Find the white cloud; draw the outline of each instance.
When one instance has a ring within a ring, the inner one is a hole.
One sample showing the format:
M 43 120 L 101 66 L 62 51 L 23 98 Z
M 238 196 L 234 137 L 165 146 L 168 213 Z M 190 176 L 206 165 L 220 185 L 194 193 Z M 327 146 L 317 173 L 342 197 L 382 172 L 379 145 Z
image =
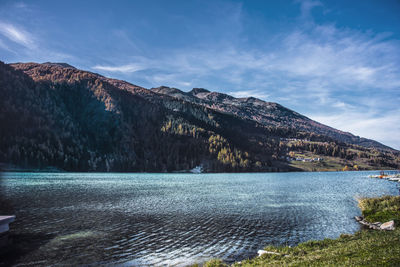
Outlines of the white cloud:
M 22 29 L 19 28 L 14 25 L 8 23 L 0 22 L 0 33 L 4 36 L 8 38 L 10 40 L 14 42 L 24 46 L 28 48 L 34 48 L 35 44 L 31 35 L 27 32 Z
M 26 3 L 22 2 L 16 2 L 14 6 L 17 8 L 24 9 L 28 8 L 28 5 Z
M 49 47 L 49 41 L 44 38 L 40 33 L 39 35 L 33 26 L 29 28 L 29 32 L 23 28 L 14 23 L 11 23 L 0 21 L 0 52 L 7 51 L 9 57 L 2 60 L 13 62 L 45 62 L 49 61 L 60 62 L 66 61 L 71 63 L 71 61 L 76 58 L 63 52 L 59 52 L 56 50 Z M 24 8 L 22 5 L 17 8 Z
M 348 87 L 353 86 L 352 90 L 365 86 L 376 86 L 378 83 L 380 87 L 391 88 L 400 85 L 399 67 L 393 63 L 400 59 L 399 55 L 400 49 L 399 45 L 395 41 L 381 40 L 378 37 L 360 33 L 356 31 L 345 30 L 341 30 L 330 25 L 322 25 L 318 26 L 314 26 L 310 32 L 306 32 L 297 30 L 291 33 L 284 38 L 281 47 L 273 61 L 270 64 L 270 68 L 274 70 L 287 72 L 288 75 L 298 78 L 306 78 L 310 79 L 321 78 L 331 83 L 331 87 L 344 86 Z
M 109 72 L 113 72 L 130 73 L 145 69 L 146 67 L 140 64 L 135 64 L 134 63 L 130 64 L 117 66 L 107 66 L 97 65 L 91 68 L 97 70 Z
M 146 76 L 146 78 L 152 85 L 153 86 L 162 86 L 160 85 L 172 87 L 177 87 L 181 89 L 189 89 L 191 85 L 192 87 L 192 82 L 191 82 L 187 80 L 183 80 L 179 75 L 174 73 L 170 74 L 158 73 L 159 74 L 155 74 Z
M 227 93 L 235 97 L 239 98 L 254 97 L 259 98 L 265 100 L 269 97 L 269 95 L 262 91 L 258 90 L 243 90 L 239 91 L 235 91 L 229 92 Z
M 301 17 L 302 19 L 306 19 L 310 17 L 312 9 L 315 7 L 320 6 L 322 6 L 321 2 L 317 1 L 305 0 L 301 1 L 299 1 L 300 5 Z
M 333 115 L 325 115 L 317 114 L 308 116 L 317 121 L 341 130 L 350 132 L 359 136 L 376 140 L 381 142 L 396 149 L 400 149 L 400 141 L 399 137 L 400 129 L 400 120 L 398 114 L 400 114 L 400 110 L 395 110 L 386 114 L 366 113 L 362 113 L 358 111 L 351 112 L 347 111 L 338 113 Z

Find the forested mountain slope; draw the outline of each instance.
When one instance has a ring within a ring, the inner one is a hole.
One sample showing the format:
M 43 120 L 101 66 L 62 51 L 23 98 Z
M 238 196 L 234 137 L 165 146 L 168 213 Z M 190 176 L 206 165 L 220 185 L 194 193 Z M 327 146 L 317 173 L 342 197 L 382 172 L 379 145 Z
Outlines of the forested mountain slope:
M 323 135 L 330 137 L 338 141 L 370 148 L 376 148 L 382 150 L 391 151 L 391 148 L 373 140 L 358 137 L 350 133 L 341 131 L 314 121 L 296 112 L 284 107 L 279 104 L 271 102 L 267 102 L 253 97 L 243 98 L 235 98 L 226 94 L 215 92 L 211 92 L 202 88 L 195 88 L 189 92 L 183 92 L 179 89 L 162 86 L 164 87 L 151 88 L 152 91 L 168 95 L 191 102 L 200 104 L 225 113 L 234 114 L 240 117 L 257 121 L 261 124 L 268 126 L 286 127 L 290 127 L 305 131 Z
M 307 151 L 311 153 L 342 159 L 352 165 L 358 159 L 362 159 L 364 168 L 395 168 L 399 166 L 398 152 L 369 139 L 367 143 L 347 141 L 324 132 L 322 128 L 332 129 L 309 119 L 278 104 L 265 102 L 254 98 L 238 99 L 222 94 L 209 92 L 203 89 L 195 89 L 188 93 L 164 87 L 150 90 L 123 81 L 112 79 L 90 72 L 79 70 L 65 63 L 28 63 L 6 64 L 0 62 L 0 160 L 3 166 L 14 166 L 33 169 L 52 167 L 69 171 L 137 171 L 160 172 L 187 170 L 202 164 L 206 171 L 279 171 L 302 170 L 302 166 L 294 165 L 286 159 L 290 153 Z

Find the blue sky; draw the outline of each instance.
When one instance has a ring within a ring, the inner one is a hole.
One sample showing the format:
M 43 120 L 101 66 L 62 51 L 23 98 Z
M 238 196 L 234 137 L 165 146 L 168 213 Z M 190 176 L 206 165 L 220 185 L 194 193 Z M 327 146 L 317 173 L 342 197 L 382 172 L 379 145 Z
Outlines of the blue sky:
M 144 1 L 14 1 L 0 0 L 0 60 L 7 62 L 66 62 L 78 68 L 125 80 L 149 88 L 164 85 L 178 88 L 187 91 L 194 87 L 201 87 L 242 97 L 253 96 L 269 101 L 277 102 L 320 122 L 360 136 L 374 139 L 400 150 L 400 2 L 394 0 L 330 1 Z

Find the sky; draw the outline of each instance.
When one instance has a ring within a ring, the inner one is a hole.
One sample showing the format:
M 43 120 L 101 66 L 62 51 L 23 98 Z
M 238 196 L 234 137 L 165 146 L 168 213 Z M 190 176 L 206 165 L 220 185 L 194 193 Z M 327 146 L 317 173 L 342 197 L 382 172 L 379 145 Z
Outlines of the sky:
M 0 60 L 7 63 L 18 62 L 65 62 L 78 68 L 123 80 L 148 88 L 164 85 L 188 91 L 196 86 L 241 97 L 255 96 L 266 101 L 277 102 L 322 123 L 364 137 L 379 141 L 400 150 L 400 0 L 304 1 L 244 1 L 228 0 L 176 1 L 170 0 L 152 1 L 17 1 L 0 0 Z

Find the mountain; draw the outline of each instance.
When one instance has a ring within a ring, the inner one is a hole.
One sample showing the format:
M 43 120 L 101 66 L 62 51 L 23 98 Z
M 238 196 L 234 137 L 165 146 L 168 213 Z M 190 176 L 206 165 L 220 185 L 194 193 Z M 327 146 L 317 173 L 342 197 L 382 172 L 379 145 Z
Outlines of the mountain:
M 235 98 L 226 94 L 215 92 L 211 92 L 202 88 L 195 88 L 187 93 L 175 88 L 171 88 L 164 86 L 150 89 L 155 92 L 168 95 L 208 107 L 215 110 L 239 116 L 239 117 L 253 120 L 265 126 L 289 127 L 298 129 L 302 131 L 311 132 L 330 137 L 335 140 L 346 143 L 363 146 L 369 148 L 374 148 L 387 151 L 392 151 L 393 149 L 376 141 L 356 136 L 350 133 L 341 131 L 314 121 L 298 113 L 273 102 L 267 102 L 253 97 L 243 98 Z
M 267 102 L 254 98 L 238 98 L 196 87 L 191 92 L 183 92 L 175 88 L 163 87 L 148 89 L 119 80 L 108 78 L 95 73 L 80 70 L 65 63 L 26 63 L 6 64 L 0 62 L 0 118 L 0 162 L 5 168 L 44 169 L 49 167 L 69 171 L 127 171 L 166 172 L 188 170 L 200 165 L 208 172 L 279 171 L 339 169 L 347 165 L 351 168 L 371 169 L 382 168 L 396 168 L 400 167 L 399 152 L 372 140 L 359 138 L 316 122 L 278 104 Z M 301 164 L 291 159 L 295 157 L 322 158 L 325 160 Z

